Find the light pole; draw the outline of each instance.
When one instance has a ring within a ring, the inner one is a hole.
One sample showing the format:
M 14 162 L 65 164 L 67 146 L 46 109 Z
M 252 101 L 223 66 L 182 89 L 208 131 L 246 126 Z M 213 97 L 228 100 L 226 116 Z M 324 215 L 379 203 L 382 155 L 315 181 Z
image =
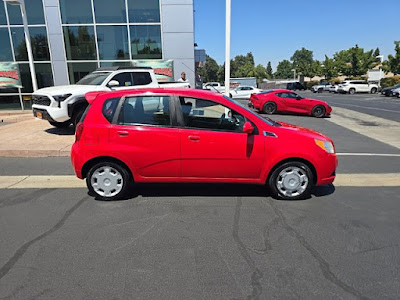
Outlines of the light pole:
M 293 79 L 296 80 L 296 69 L 294 69 L 290 70 L 294 72 L 294 76 Z
M 12 5 L 19 5 L 21 10 L 21 12 L 24 28 L 24 32 L 27 50 L 30 69 L 31 74 L 33 91 L 35 92 L 38 88 L 37 86 L 37 82 L 35 68 L 33 60 L 33 57 L 31 43 L 29 31 L 28 24 L 25 7 L 24 0 L 4 0 L 4 2 L 9 4 Z
M 225 52 L 225 95 L 229 97 L 230 91 L 230 50 L 231 20 L 231 0 L 226 0 L 226 21 Z

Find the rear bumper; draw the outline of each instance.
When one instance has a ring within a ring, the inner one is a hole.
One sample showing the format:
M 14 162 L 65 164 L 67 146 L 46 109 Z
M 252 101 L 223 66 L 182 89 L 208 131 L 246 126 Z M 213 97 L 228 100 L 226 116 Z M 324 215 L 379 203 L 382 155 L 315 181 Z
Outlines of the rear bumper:
M 72 147 L 71 150 L 71 162 L 75 173 L 78 178 L 83 179 L 82 173 L 82 169 L 84 164 L 84 160 L 81 154 L 83 152 L 79 152 L 79 145 L 75 142 Z

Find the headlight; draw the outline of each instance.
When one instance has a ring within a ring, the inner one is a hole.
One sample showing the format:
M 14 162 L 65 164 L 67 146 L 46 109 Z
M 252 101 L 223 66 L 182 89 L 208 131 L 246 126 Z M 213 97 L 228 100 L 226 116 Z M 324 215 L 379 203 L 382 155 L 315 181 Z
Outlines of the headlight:
M 327 152 L 332 154 L 336 152 L 335 151 L 334 147 L 332 143 L 328 141 L 326 141 L 315 139 L 315 143 L 321 148 Z
M 71 94 L 63 94 L 65 95 L 61 95 L 53 96 L 54 99 L 59 102 L 62 101 L 66 100 L 67 98 L 71 96 Z

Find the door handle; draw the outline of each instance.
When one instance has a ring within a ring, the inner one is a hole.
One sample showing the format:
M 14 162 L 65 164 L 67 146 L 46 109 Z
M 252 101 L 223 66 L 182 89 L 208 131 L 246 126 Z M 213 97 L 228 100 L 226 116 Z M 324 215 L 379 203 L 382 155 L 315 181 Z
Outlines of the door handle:
M 117 134 L 120 136 L 128 136 L 129 134 L 129 132 L 127 131 L 117 131 Z
M 190 136 L 192 135 L 188 136 L 189 139 L 193 141 L 199 141 L 200 139 L 200 137 L 198 136 Z

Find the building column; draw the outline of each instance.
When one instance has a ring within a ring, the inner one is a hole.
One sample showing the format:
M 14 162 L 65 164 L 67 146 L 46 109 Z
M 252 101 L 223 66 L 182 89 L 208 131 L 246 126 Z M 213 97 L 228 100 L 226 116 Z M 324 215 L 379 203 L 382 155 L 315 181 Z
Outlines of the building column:
M 68 71 L 66 57 L 63 34 L 61 19 L 60 9 L 58 0 L 43 0 L 46 21 L 48 33 L 48 39 L 52 64 L 53 75 L 54 79 L 54 85 L 68 85 L 69 83 Z

